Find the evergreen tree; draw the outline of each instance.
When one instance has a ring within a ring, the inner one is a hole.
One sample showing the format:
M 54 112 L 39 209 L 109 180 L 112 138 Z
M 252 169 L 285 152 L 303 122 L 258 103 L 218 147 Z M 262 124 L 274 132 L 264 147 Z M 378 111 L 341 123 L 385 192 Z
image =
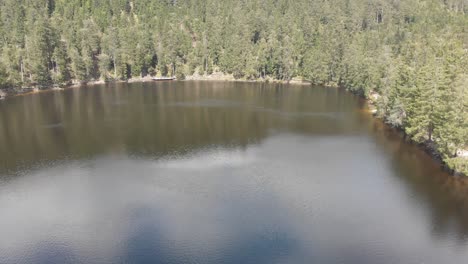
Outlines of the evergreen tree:
M 29 61 L 32 77 L 32 81 L 36 83 L 42 87 L 46 87 L 52 84 L 52 80 L 50 71 L 51 69 L 51 55 L 53 50 L 52 33 L 48 23 L 45 18 L 39 18 L 34 25 L 35 29 L 32 35 L 28 40 L 28 47 L 29 45 L 28 53 Z
M 67 53 L 66 44 L 64 41 L 60 41 L 55 48 L 54 52 L 53 57 L 55 63 L 54 72 L 54 82 L 59 84 L 64 83 L 68 83 L 71 81 L 70 58 L 69 58 Z
M 430 0 L 422 1 L 342 0 L 261 0 L 239 1 L 215 0 L 190 0 L 182 1 L 148 0 L 131 1 L 125 0 L 102 1 L 92 0 L 1 0 L 0 5 L 0 88 L 32 86 L 46 87 L 55 84 L 95 80 L 126 79 L 148 75 L 176 75 L 181 78 L 194 73 L 207 74 L 217 71 L 233 74 L 235 78 L 290 80 L 297 77 L 308 79 L 314 84 L 339 85 L 364 97 L 380 94 L 377 104 L 379 115 L 389 124 L 403 128 L 414 141 L 434 143 L 446 161 L 459 168 L 467 168 L 466 162 L 455 157 L 456 150 L 468 148 L 466 104 L 467 100 L 468 38 L 466 29 L 468 8 L 465 0 Z

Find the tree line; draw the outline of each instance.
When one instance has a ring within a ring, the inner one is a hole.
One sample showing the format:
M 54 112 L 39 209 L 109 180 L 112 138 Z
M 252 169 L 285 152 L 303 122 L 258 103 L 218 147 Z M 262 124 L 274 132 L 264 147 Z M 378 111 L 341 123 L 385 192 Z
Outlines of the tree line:
M 466 173 L 468 169 L 467 159 L 457 156 L 457 150 L 468 149 L 468 90 L 468 3 L 464 0 L 189 0 L 182 1 L 171 0 L 1 0 L 0 5 L 0 89 L 11 89 L 34 86 L 45 87 L 97 80 L 122 80 L 149 75 L 175 75 L 179 78 L 194 74 L 228 73 L 239 79 L 263 79 L 290 80 L 295 77 L 307 79 L 315 84 L 343 86 L 354 92 L 370 98 L 375 102 L 379 115 L 392 125 L 403 129 L 416 142 L 433 144 L 450 167 Z

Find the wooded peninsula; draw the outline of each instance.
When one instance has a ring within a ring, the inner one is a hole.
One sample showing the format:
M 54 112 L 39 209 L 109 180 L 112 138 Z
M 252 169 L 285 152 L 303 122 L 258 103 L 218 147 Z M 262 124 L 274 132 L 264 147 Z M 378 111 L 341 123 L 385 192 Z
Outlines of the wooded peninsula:
M 148 76 L 176 76 L 181 80 L 187 76 L 225 73 L 242 80 L 280 80 L 303 79 L 317 85 L 340 86 L 369 99 L 376 107 L 377 115 L 393 126 L 401 129 L 415 142 L 433 148 L 450 169 L 468 175 L 468 4 L 466 0 L 257 0 L 239 1 L 217 0 L 46 0 L 1 0 L 0 5 L 0 91 L 13 91 L 28 87 L 45 88 L 100 80 L 109 81 Z

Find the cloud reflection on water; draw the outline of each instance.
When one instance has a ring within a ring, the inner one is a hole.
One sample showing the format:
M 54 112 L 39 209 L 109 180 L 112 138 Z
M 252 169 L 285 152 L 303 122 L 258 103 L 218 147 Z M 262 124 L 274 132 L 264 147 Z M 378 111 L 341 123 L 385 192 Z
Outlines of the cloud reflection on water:
M 441 263 L 449 257 L 456 263 L 468 257 L 468 252 L 455 250 L 449 239 L 433 240 L 427 228 L 431 223 L 424 214 L 419 200 L 407 200 L 400 182 L 392 176 L 391 164 L 372 142 L 364 137 L 337 136 L 333 137 L 305 137 L 287 134 L 280 134 L 269 138 L 262 143 L 242 148 L 215 147 L 186 154 L 175 155 L 160 159 L 133 159 L 126 156 L 104 156 L 95 160 L 71 162 L 33 172 L 0 186 L 0 206 L 2 213 L 0 220 L 0 263 L 36 263 L 40 261 L 51 263 L 111 263 L 120 262 L 143 263 L 311 263 Z M 359 156 L 343 150 L 357 150 Z M 367 161 L 365 174 L 361 165 Z

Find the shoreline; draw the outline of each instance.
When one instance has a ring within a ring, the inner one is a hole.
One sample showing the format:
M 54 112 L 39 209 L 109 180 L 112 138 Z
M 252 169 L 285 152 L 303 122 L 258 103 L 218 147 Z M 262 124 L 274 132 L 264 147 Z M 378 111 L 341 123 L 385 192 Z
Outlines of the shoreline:
M 403 135 L 402 140 L 409 144 L 415 145 L 416 146 L 423 151 L 428 155 L 436 162 L 440 164 L 441 169 L 445 171 L 451 175 L 455 177 L 467 177 L 468 175 L 463 172 L 450 167 L 444 160 L 442 154 L 438 150 L 435 141 L 429 140 L 424 141 L 419 143 L 411 139 L 405 131 L 403 127 L 397 127 L 390 124 L 386 122 L 384 118 L 378 116 L 378 112 L 376 104 L 380 96 L 377 92 L 373 92 L 367 97 L 353 93 L 354 95 L 359 96 L 365 100 L 369 109 L 368 111 L 372 116 L 374 118 L 379 120 L 386 126 L 397 131 Z M 461 156 L 455 156 L 463 159 L 468 160 L 468 150 L 461 149 L 457 150 L 457 154 L 461 152 Z
M 263 83 L 293 84 L 311 85 L 312 83 L 309 81 L 297 76 L 292 78 L 291 80 L 280 80 L 268 77 L 264 78 L 252 79 L 246 79 L 242 78 L 237 80 L 232 74 L 225 74 L 221 72 L 215 72 L 208 75 L 200 75 L 197 73 L 185 77 L 183 81 L 217 81 L 240 82 Z
M 11 88 L 0 90 L 0 100 L 4 100 L 13 97 L 53 91 L 59 91 L 74 88 L 79 88 L 85 86 L 89 86 L 116 83 L 139 83 L 154 82 L 153 78 L 157 76 L 148 76 L 143 77 L 136 77 L 125 80 L 119 80 L 115 79 L 107 80 L 92 80 L 84 82 L 75 82 L 65 85 L 51 86 L 43 88 L 35 87 Z M 288 81 L 269 78 L 261 78 L 253 80 L 245 79 L 235 79 L 232 74 L 226 74 L 217 72 L 209 75 L 202 75 L 196 74 L 188 76 L 181 80 L 175 79 L 177 81 L 215 81 L 238 82 L 265 83 L 292 84 L 309 85 L 313 84 L 309 81 L 296 77 Z M 326 85 L 322 85 L 328 87 L 339 87 L 332 85 L 328 86 Z
M 380 95 L 374 92 L 367 97 L 358 94 L 352 93 L 355 96 L 363 98 L 366 102 L 368 107 L 368 111 L 372 116 L 372 117 L 381 121 L 385 125 L 398 131 L 403 134 L 403 138 L 407 143 L 416 145 L 427 154 L 436 162 L 438 162 L 443 170 L 455 177 L 464 176 L 468 176 L 464 173 L 449 167 L 449 165 L 443 160 L 442 156 L 437 149 L 434 141 L 429 141 L 418 143 L 410 139 L 404 130 L 404 128 L 396 127 L 389 124 L 382 118 L 377 116 L 378 112 L 376 105 L 376 102 L 380 96 Z M 76 82 L 68 85 L 60 86 L 53 86 L 41 89 L 37 88 L 24 88 L 20 90 L 14 89 L 0 90 L 0 100 L 9 99 L 7 98 L 45 92 L 60 91 L 67 89 L 78 88 L 85 86 L 90 86 L 114 83 L 139 83 L 154 82 L 154 76 L 147 76 L 143 77 L 131 78 L 127 80 L 94 80 L 86 82 Z M 253 80 L 241 79 L 236 79 L 230 74 L 225 74 L 218 72 L 208 75 L 200 75 L 196 74 L 187 76 L 182 80 L 175 80 L 178 81 L 215 81 L 238 82 L 263 83 L 311 85 L 313 84 L 309 81 L 298 78 L 293 78 L 288 81 L 265 78 Z M 331 88 L 345 88 L 335 84 L 324 84 L 319 86 Z M 461 153 L 467 153 L 467 155 L 460 156 L 468 160 L 468 150 L 460 150 Z

